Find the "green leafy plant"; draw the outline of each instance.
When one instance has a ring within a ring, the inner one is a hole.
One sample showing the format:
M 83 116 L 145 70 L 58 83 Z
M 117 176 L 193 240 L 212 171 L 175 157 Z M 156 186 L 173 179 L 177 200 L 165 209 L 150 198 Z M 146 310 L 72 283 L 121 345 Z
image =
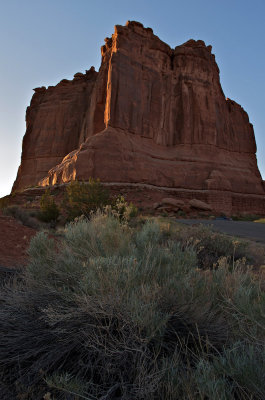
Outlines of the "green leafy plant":
M 57 205 L 54 200 L 53 196 L 51 194 L 50 189 L 46 189 L 45 193 L 42 196 L 40 202 L 40 212 L 39 217 L 42 221 L 46 222 L 57 221 L 58 218 L 60 213 Z
M 89 217 L 90 213 L 97 210 L 97 209 L 101 209 L 105 206 L 110 203 L 109 193 L 108 192 L 101 183 L 99 179 L 96 180 L 92 178 L 90 178 L 88 183 L 76 181 L 72 181 L 66 188 L 66 196 L 64 204 L 68 215 L 68 219 L 71 220 L 79 216 L 84 215 Z
M 178 210 L 176 214 L 177 216 L 182 217 L 186 217 L 186 212 L 182 210 Z

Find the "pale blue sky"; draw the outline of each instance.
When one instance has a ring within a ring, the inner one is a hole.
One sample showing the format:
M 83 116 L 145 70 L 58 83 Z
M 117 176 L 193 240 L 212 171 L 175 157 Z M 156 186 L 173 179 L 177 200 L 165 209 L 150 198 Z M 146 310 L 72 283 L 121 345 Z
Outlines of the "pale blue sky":
M 22 138 L 25 131 L 25 112 L 33 93 L 32 89 L 39 86 L 54 85 L 64 78 L 71 79 L 75 72 L 83 72 L 93 64 L 98 70 L 100 63 L 100 47 L 104 42 L 104 37 L 112 35 L 114 24 L 124 24 L 128 20 L 136 20 L 153 29 L 155 34 L 172 47 L 180 44 L 191 38 L 200 39 L 211 45 L 221 72 L 221 82 L 225 95 L 241 104 L 247 112 L 254 127 L 258 149 L 258 165 L 265 180 L 265 77 L 265 0 L 166 0 L 162 1 L 116 0 L 107 1 L 73 0 L 0 0 L 0 160 L 0 197 L 10 192 L 20 162 Z

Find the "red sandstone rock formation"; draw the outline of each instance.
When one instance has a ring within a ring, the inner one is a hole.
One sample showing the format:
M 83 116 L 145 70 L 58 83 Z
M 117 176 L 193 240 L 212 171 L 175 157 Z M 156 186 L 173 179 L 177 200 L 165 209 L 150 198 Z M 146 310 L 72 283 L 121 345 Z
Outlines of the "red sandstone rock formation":
M 27 129 L 23 142 L 22 161 L 13 190 L 36 184 L 45 185 L 67 182 L 73 179 L 87 180 L 91 176 L 100 178 L 102 182 L 113 183 L 149 184 L 156 188 L 176 188 L 175 196 L 180 198 L 197 199 L 209 203 L 212 209 L 229 213 L 239 211 L 265 213 L 265 190 L 257 165 L 254 133 L 246 112 L 236 102 L 225 98 L 220 84 L 219 70 L 210 46 L 205 46 L 204 42 L 191 40 L 173 49 L 159 39 L 150 28 L 145 28 L 139 22 L 127 22 L 126 26 L 116 26 L 112 38 L 106 38 L 102 50 L 102 63 L 98 73 L 92 69 L 83 74 L 77 73 L 72 81 L 64 80 L 54 87 L 36 89 L 26 115 Z
M 34 89 L 35 92 L 26 113 L 26 133 L 23 140 L 22 158 L 13 190 L 20 189 L 37 184 L 39 180 L 45 176 L 51 168 L 60 163 L 64 157 L 74 149 L 78 148 L 84 139 L 83 135 L 86 128 L 84 125 L 84 117 L 89 109 L 91 102 L 92 92 L 98 73 L 92 68 L 84 74 L 77 73 L 72 81 L 64 79 L 54 87 L 49 85 L 48 90 L 44 87 Z

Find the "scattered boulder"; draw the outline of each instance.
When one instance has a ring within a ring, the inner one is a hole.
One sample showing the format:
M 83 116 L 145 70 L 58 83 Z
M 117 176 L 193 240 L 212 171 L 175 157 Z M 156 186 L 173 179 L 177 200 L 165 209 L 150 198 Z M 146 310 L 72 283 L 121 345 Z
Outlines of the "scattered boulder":
M 163 198 L 161 201 L 162 204 L 165 205 L 171 206 L 174 207 L 181 208 L 185 205 L 184 201 L 180 199 L 170 198 Z
M 189 204 L 191 207 L 199 210 L 210 211 L 212 210 L 212 207 L 210 205 L 203 201 L 195 199 L 193 199 L 189 201 Z

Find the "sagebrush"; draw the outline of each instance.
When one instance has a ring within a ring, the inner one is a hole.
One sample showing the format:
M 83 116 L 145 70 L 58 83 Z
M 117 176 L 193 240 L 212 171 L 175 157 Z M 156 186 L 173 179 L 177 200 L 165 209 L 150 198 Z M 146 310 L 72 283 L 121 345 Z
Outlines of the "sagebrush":
M 261 399 L 265 398 L 264 379 L 265 363 L 264 340 L 264 317 L 265 296 L 259 279 L 246 265 L 245 260 L 222 257 L 216 263 L 215 268 L 201 269 L 198 257 L 199 251 L 193 243 L 185 243 L 176 238 L 176 234 L 154 222 L 148 221 L 138 228 L 132 228 L 113 216 L 98 212 L 87 219 L 83 217 L 67 226 L 61 243 L 40 232 L 32 241 L 30 248 L 30 263 L 21 281 L 15 280 L 2 290 L 0 301 L 0 378 L 2 395 L 38 400 L 45 398 L 56 399 L 175 399 Z

